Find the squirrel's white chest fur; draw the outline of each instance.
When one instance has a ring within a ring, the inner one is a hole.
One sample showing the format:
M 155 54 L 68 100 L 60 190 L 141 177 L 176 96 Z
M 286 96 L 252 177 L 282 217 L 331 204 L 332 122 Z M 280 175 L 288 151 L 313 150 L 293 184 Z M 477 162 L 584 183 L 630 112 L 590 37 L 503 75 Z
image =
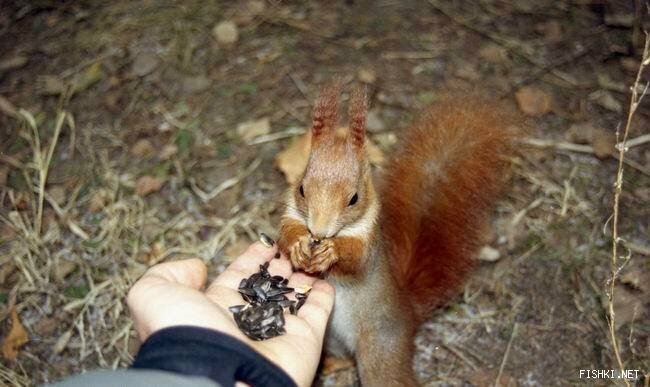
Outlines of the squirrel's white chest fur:
M 357 314 L 355 310 L 355 305 L 356 293 L 354 288 L 334 282 L 335 292 L 336 290 L 334 309 L 330 320 L 329 331 L 329 335 L 332 336 L 329 341 L 328 346 L 329 351 L 334 353 L 341 352 L 342 349 L 346 352 L 352 352 L 356 346 L 358 322 L 356 320 Z M 333 346 L 339 347 L 343 346 L 344 348 L 335 348 Z

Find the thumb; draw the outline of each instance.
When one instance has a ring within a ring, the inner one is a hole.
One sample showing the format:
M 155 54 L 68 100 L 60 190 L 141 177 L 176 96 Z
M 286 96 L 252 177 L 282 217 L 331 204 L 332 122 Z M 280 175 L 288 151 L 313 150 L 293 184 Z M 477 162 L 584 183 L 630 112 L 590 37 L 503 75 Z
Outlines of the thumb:
M 171 284 L 198 290 L 204 286 L 207 280 L 207 266 L 198 258 L 184 260 L 164 263 L 156 265 L 147 270 L 144 274 L 132 287 L 128 292 L 127 303 L 131 306 L 135 306 L 142 300 L 147 298 L 147 294 L 151 289 L 160 285 Z

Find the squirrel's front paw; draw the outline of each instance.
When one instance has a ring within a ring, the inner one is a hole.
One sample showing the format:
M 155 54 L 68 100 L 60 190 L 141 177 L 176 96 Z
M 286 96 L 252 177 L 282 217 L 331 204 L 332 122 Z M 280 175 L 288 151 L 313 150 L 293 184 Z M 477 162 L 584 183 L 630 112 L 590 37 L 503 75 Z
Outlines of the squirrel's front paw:
M 338 256 L 335 249 L 334 242 L 330 239 L 325 239 L 312 246 L 312 259 L 305 271 L 312 273 L 321 273 L 330 269 L 338 260 Z
M 298 240 L 289 248 L 290 259 L 294 268 L 300 269 L 304 269 L 309 263 L 311 256 L 311 249 L 310 247 L 311 239 L 309 235 L 304 235 L 298 238 Z

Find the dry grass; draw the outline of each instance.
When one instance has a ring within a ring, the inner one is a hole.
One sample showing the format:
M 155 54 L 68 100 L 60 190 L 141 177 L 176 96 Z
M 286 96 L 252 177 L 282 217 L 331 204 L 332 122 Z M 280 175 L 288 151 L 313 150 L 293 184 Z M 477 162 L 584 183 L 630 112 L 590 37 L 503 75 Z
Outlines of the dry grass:
M 642 77 L 645 68 L 650 62 L 650 35 L 646 32 L 645 46 L 635 81 L 631 88 L 631 98 L 627 118 L 621 139 L 619 129 L 616 133 L 619 160 L 614 189 L 613 212 L 611 225 L 612 229 L 612 239 L 611 276 L 608 280 L 606 291 L 608 302 L 608 318 L 609 336 L 617 364 L 622 373 L 626 368 L 621 357 L 616 328 L 616 317 L 614 301 L 614 294 L 617 279 L 621 271 L 631 259 L 632 251 L 628 249 L 628 253 L 624 256 L 620 256 L 618 250 L 619 244 L 625 245 L 625 239 L 619 235 L 619 211 L 623 181 L 625 155 L 628 149 L 628 138 L 633 118 L 650 85 L 650 83 L 642 84 Z M 626 385 L 631 385 L 628 380 L 624 378 Z
M 1 333 L 6 333 L 8 312 L 14 305 L 31 338 L 15 360 L 0 363 L 0 384 L 31 385 L 99 367 L 128 366 L 138 345 L 123 299 L 129 287 L 150 264 L 195 256 L 208 263 L 213 277 L 239 249 L 262 231 L 274 237 L 284 180 L 273 166 L 273 158 L 309 121 L 311 99 L 322 82 L 337 73 L 350 83 L 361 68 L 373 71 L 377 79 L 369 86 L 374 109 L 386 128 L 369 134 L 378 143 L 390 136 L 398 136 L 421 106 L 435 99 L 438 86 L 470 91 L 480 85 L 514 103 L 513 90 L 528 84 L 552 94 L 556 106 L 545 116 L 533 118 L 514 163 L 512 186 L 497 206 L 487 243 L 502 255 L 496 262 L 483 262 L 458 299 L 432 317 L 419 331 L 415 368 L 426 385 L 558 384 L 579 384 L 577 370 L 622 367 L 650 370 L 648 307 L 626 317 L 610 289 L 616 283 L 616 294 L 642 295 L 641 290 L 623 281 L 626 273 L 647 271 L 648 241 L 646 237 L 648 210 L 638 193 L 650 186 L 647 156 L 647 99 L 636 109 L 626 146 L 613 149 L 612 157 L 597 158 L 593 144 L 565 136 L 572 123 L 588 123 L 612 135 L 622 115 L 591 100 L 589 94 L 602 89 L 597 75 L 606 74 L 615 87 L 608 89 L 614 101 L 627 100 L 626 87 L 632 80 L 615 58 L 636 59 L 632 55 L 610 50 L 612 44 L 629 41 L 625 28 L 605 29 L 587 7 L 552 1 L 533 2 L 463 1 L 455 4 L 432 1 L 381 2 L 371 8 L 357 2 L 327 7 L 318 2 L 270 3 L 266 13 L 241 24 L 240 41 L 230 50 L 216 45 L 210 31 L 218 20 L 240 17 L 238 7 L 223 1 L 209 8 L 204 2 L 130 4 L 126 2 L 86 9 L 80 4 L 45 9 L 25 7 L 9 13 L 26 12 L 15 29 L 22 34 L 15 53 L 47 53 L 48 60 L 32 59 L 26 66 L 0 75 L 0 93 L 23 111 L 1 119 L 8 141 L 0 145 L 0 170 L 9 169 L 9 183 L 0 188 L 0 294 L 7 299 L 0 311 Z M 240 122 L 269 117 L 272 132 L 245 142 L 234 130 Z M 142 53 L 154 53 L 159 65 L 147 77 L 131 75 L 134 60 Z M 142 198 L 134 191 L 138 180 L 144 174 L 165 180 L 159 191 Z M 354 368 L 319 378 L 317 385 L 351 385 L 356 379 Z M 614 242 L 601 230 L 611 211 L 614 192 L 620 202 Z M 192 133 L 195 142 L 167 159 L 157 153 L 167 145 L 176 145 L 180 134 Z M 199 93 L 183 92 L 184 80 L 199 73 L 210 79 L 210 88 Z M 562 41 L 549 43 L 536 25 L 559 20 Z M 131 147 L 142 138 L 154 144 L 153 157 L 133 156 Z M 65 95 L 44 95 L 44 79 L 61 79 Z M 485 59 L 480 50 L 496 46 L 506 54 L 495 61 Z M 479 78 L 470 81 L 455 71 L 467 65 Z M 84 87 L 84 74 L 98 76 L 100 80 Z M 615 355 L 610 338 L 616 338 L 620 353 Z M 628 251 L 634 254 L 622 271 Z M 618 180 L 615 193 L 610 182 Z

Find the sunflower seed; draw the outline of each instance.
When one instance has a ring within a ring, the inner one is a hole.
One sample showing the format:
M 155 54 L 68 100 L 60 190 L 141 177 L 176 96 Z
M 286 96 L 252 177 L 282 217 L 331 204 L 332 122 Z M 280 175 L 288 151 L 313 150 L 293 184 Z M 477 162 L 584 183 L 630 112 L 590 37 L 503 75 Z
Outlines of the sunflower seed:
M 260 233 L 260 239 L 259 239 L 262 244 L 268 248 L 272 247 L 275 243 L 275 241 L 266 234 L 264 233 Z

